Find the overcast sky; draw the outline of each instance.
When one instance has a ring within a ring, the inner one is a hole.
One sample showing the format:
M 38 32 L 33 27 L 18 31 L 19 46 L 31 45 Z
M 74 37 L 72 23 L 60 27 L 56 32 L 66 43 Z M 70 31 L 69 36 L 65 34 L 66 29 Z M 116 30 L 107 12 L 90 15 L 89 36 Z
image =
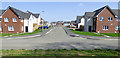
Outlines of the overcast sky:
M 66 21 L 75 20 L 77 16 L 81 16 L 82 15 L 86 12 L 91 12 L 106 5 L 108 5 L 111 7 L 109 8 L 116 9 L 118 8 L 118 3 L 116 2 L 2 2 L 2 9 L 6 9 L 8 6 L 12 6 L 12 7 L 16 8 L 25 12 L 28 10 L 34 13 L 40 13 L 41 17 L 45 20 L 50 22 L 53 21 Z M 42 12 L 43 11 L 45 12 Z

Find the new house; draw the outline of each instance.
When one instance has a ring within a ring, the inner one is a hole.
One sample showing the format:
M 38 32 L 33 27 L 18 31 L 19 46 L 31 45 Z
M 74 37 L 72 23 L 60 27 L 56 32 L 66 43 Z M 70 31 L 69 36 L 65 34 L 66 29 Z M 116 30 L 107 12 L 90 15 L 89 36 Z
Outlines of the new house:
M 85 21 L 84 16 L 77 16 L 76 22 L 77 24 L 77 28 L 82 29 L 80 30 L 84 31 L 84 27 Z
M 30 11 L 24 12 L 20 10 L 14 8 L 10 6 L 5 10 L 0 10 L 0 31 L 3 33 L 19 33 L 28 32 L 32 32 L 37 29 L 37 28 L 40 24 L 40 18 L 41 20 L 40 14 L 34 14 L 31 12 Z
M 119 33 L 120 31 L 120 24 L 117 23 L 120 23 L 120 19 L 119 21 L 120 17 L 119 19 L 120 15 L 118 15 L 118 14 L 120 10 L 116 9 L 112 9 L 107 5 L 103 7 L 92 12 L 85 12 L 84 19 L 85 17 L 85 20 L 84 31 L 88 32 L 92 32 L 105 33 Z
M 70 26 L 70 21 L 64 21 L 64 26 Z

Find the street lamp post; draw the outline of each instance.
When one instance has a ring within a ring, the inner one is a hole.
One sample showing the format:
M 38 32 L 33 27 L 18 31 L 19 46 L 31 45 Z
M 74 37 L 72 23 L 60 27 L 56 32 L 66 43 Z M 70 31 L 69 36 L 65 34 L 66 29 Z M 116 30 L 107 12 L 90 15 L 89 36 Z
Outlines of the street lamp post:
M 42 26 L 41 32 L 43 32 L 43 26 L 44 22 L 43 19 L 41 20 Z M 44 11 L 41 12 L 44 14 Z

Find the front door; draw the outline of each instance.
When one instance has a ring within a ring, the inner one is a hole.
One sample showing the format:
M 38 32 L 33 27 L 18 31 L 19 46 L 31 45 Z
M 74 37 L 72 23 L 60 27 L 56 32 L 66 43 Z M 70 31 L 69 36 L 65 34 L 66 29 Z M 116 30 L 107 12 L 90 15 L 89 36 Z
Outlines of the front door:
M 28 32 L 28 26 L 25 27 L 26 30 L 24 31 Z
M 91 32 L 91 26 L 89 26 L 89 32 Z

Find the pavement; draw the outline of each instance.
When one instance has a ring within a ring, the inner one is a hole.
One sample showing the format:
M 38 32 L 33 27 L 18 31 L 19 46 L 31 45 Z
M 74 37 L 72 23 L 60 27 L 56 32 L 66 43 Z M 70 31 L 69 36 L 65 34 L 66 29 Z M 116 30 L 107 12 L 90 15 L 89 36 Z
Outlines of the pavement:
M 98 49 L 96 48 L 103 49 L 118 49 L 118 40 L 110 40 L 96 39 L 98 40 L 94 39 L 88 39 L 84 37 L 72 37 L 67 34 L 65 28 L 63 27 L 55 27 L 48 30 L 49 31 L 44 32 L 44 35 L 40 36 L 32 37 L 24 39 L 3 39 L 0 41 L 1 45 L 0 44 L 2 50 L 3 49 Z
M 118 40 L 120 38 L 118 37 L 104 37 L 96 36 L 92 36 L 82 35 L 76 34 L 67 28 L 65 27 L 63 27 L 66 33 L 70 36 L 77 35 L 77 36 L 89 39 L 99 39 L 112 40 Z
M 14 37 L 10 36 L 12 37 L 8 36 L 0 37 L 0 39 L 25 39 L 37 37 L 40 37 L 44 35 L 50 30 L 53 28 L 48 28 L 50 29 L 45 30 L 42 32 L 34 34 L 27 35 L 17 36 L 12 36 Z

